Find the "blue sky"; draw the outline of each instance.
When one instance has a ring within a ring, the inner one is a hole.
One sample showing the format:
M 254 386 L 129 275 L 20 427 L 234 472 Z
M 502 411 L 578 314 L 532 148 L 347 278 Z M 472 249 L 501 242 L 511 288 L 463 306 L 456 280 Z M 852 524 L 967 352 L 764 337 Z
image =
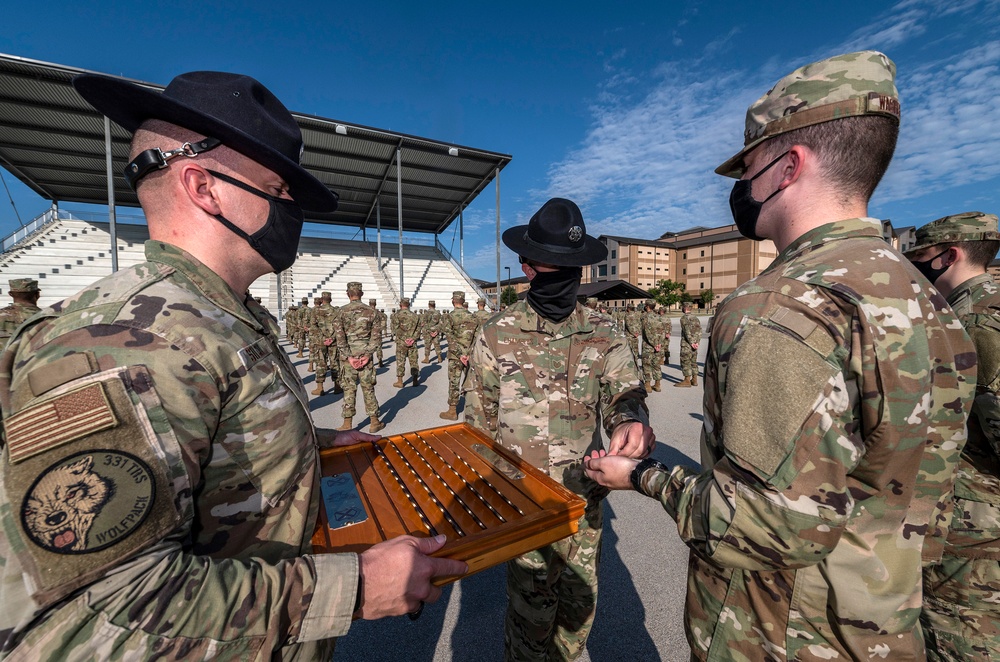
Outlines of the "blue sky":
M 244 72 L 261 80 L 292 110 L 511 154 L 514 160 L 501 174 L 501 223 L 505 227 L 525 222 L 549 196 L 569 197 L 581 204 L 590 232 L 650 238 L 696 225 L 715 226 L 731 223 L 727 200 L 731 183 L 712 170 L 740 147 L 746 107 L 783 75 L 804 64 L 842 52 L 871 48 L 885 51 L 896 63 L 904 119 L 895 159 L 869 210 L 899 226 L 919 225 L 949 213 L 968 210 L 1000 212 L 1000 2 L 996 0 L 904 0 L 898 3 L 845 0 L 839 3 L 633 2 L 380 3 L 306 2 L 293 3 L 107 2 L 98 5 L 61 1 L 7 3 L 0 33 L 0 52 L 164 84 L 178 73 L 201 68 Z M 466 268 L 475 277 L 495 279 L 495 191 L 491 186 L 466 212 Z M 49 206 L 4 170 L 3 174 L 22 219 L 29 219 Z M 0 236 L 15 230 L 18 224 L 8 201 L 0 199 Z M 447 246 L 459 247 L 450 227 L 440 239 Z M 503 265 L 519 272 L 515 257 L 503 251 Z

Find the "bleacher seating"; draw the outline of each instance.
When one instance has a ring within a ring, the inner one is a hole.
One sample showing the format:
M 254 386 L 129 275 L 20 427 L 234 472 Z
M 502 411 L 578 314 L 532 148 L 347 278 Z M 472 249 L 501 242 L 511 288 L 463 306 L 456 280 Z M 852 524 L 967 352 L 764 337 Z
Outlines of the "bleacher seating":
M 26 240 L 0 256 L 0 287 L 5 293 L 7 279 L 33 278 L 38 280 L 42 291 L 40 305 L 47 306 L 69 296 L 111 272 L 109 223 L 60 218 L 44 227 Z M 383 246 L 384 273 L 379 273 L 371 243 L 326 238 L 304 237 L 300 240 L 298 260 L 281 276 L 285 307 L 305 296 L 311 301 L 323 291 L 331 291 L 334 305 L 346 304 L 346 284 L 351 281 L 361 281 L 365 292 L 364 301 L 375 298 L 377 307 L 389 312 L 398 307 L 399 277 L 398 255 L 388 258 L 386 254 L 399 249 Z M 452 290 L 465 290 L 474 308 L 476 294 L 472 280 L 434 246 L 404 245 L 405 291 L 414 301 L 413 309 L 426 309 L 428 300 L 435 300 L 439 309 L 449 310 Z M 119 223 L 117 227 L 118 268 L 128 267 L 144 260 L 143 244 L 149 238 L 146 225 Z M 278 314 L 279 278 L 273 273 L 261 277 L 250 286 L 250 295 L 258 297 L 272 313 Z

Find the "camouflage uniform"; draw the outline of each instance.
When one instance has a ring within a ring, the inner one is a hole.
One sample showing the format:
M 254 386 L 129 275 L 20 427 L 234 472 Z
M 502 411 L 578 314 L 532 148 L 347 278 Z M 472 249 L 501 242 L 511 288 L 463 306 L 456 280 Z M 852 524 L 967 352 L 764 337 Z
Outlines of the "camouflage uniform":
M 680 319 L 681 334 L 680 361 L 682 373 L 685 379 L 695 382 L 698 374 L 697 357 L 697 350 L 692 346 L 700 343 L 702 333 L 700 320 L 694 315 L 687 311 Z
M 432 307 L 422 313 L 422 330 L 425 353 L 424 363 L 429 363 L 432 348 L 434 350 L 437 363 L 442 362 L 441 353 L 441 338 L 440 329 L 442 318 L 441 313 L 436 310 L 434 306 L 434 302 L 428 302 Z
M 356 554 L 310 555 L 318 508 L 318 458 L 307 398 L 298 375 L 278 343 L 278 328 L 250 297 L 238 298 L 221 278 L 184 251 L 155 240 L 145 246 L 147 262 L 123 269 L 47 310 L 18 334 L 0 359 L 0 394 L 6 442 L 0 462 L 0 573 L 0 657 L 39 659 L 328 659 L 333 642 L 322 639 L 347 633 L 354 608 L 358 568 Z M 52 423 L 44 434 L 24 430 L 40 420 Z M 57 522 L 74 522 L 66 531 L 47 527 Z M 75 493 L 61 492 L 72 477 Z
M 478 319 L 474 315 L 464 308 L 458 308 L 442 316 L 441 330 L 448 342 L 448 403 L 449 409 L 453 414 L 459 402 L 461 387 L 469 371 L 468 366 L 461 361 L 462 356 L 471 357 L 473 342 L 481 325 Z
M 642 313 L 634 308 L 629 310 L 624 314 L 623 321 L 623 328 L 629 345 L 638 364 L 640 359 L 639 340 L 642 334 Z
M 376 308 L 376 299 L 370 299 L 369 305 L 376 313 L 377 335 L 378 335 L 376 353 L 379 368 L 383 366 L 383 335 L 385 332 L 387 324 L 387 318 L 385 314 Z
M 978 360 L 978 382 L 968 426 L 969 439 L 963 452 L 956 479 L 954 512 L 942 562 L 924 570 L 924 608 L 921 619 L 929 659 L 958 661 L 997 659 L 1000 655 L 1000 608 L 995 597 L 1000 593 L 1000 396 L 1000 289 L 989 274 L 984 273 L 959 284 L 946 298 L 975 343 Z M 994 241 L 999 239 L 996 216 L 967 212 L 939 219 L 919 229 L 914 251 L 944 243 L 968 241 Z
M 396 342 L 396 360 L 397 384 L 401 386 L 403 381 L 407 360 L 409 360 L 410 370 L 415 386 L 419 380 L 418 351 L 417 342 L 421 333 L 421 317 L 406 307 L 393 314 L 392 327 Z M 413 341 L 411 345 L 406 344 L 407 339 Z M 407 304 L 409 303 L 409 299 L 403 299 Z
M 338 379 L 338 348 L 336 343 L 334 321 L 338 313 L 339 308 L 332 306 L 325 294 L 322 303 L 313 309 L 311 317 L 311 330 L 314 337 L 312 347 L 311 359 L 315 376 L 316 389 L 313 395 L 320 395 L 328 370 L 331 374 L 331 379 L 335 384 Z M 329 340 L 330 344 L 325 343 Z
M 298 354 L 299 358 L 303 356 L 303 352 L 307 347 L 307 339 L 309 319 L 311 312 L 307 299 L 303 298 L 298 308 L 298 312 L 296 316 L 296 331 L 295 344 L 299 350 Z
M 646 384 L 655 390 L 659 390 L 659 385 L 662 375 L 662 367 L 670 337 L 670 320 L 649 309 L 643 318 L 642 327 L 643 343 L 644 349 L 642 359 L 643 374 Z M 656 349 L 658 345 L 660 349 Z
M 294 345 L 295 329 L 295 318 L 298 312 L 298 307 L 293 304 L 287 310 L 285 316 L 285 330 L 286 340 Z
M 484 325 L 492 316 L 492 313 L 488 311 L 483 308 L 481 308 L 471 313 L 479 320 L 480 326 Z M 482 298 L 477 300 L 477 305 L 481 306 L 485 306 L 486 300 Z
M 524 301 L 519 301 L 491 319 L 478 335 L 473 351 L 472 368 L 466 387 L 466 422 L 493 435 L 500 443 L 587 500 L 587 508 L 578 533 L 559 542 L 524 555 L 507 564 L 508 605 L 505 632 L 508 659 L 573 659 L 581 653 L 596 610 L 598 566 L 602 523 L 602 501 L 607 492 L 583 474 L 583 456 L 601 447 L 601 425 L 609 435 L 616 425 L 628 421 L 648 421 L 641 375 L 623 337 L 613 329 L 609 319 L 580 307 L 559 324 L 542 318 Z
M 6 307 L 0 310 L 0 349 L 4 345 L 18 327 L 29 318 L 41 309 L 37 306 L 15 301 Z M 13 279 L 9 281 L 11 293 L 32 292 L 39 292 L 37 282 L 30 279 Z
M 358 300 L 354 300 L 342 307 L 335 319 L 335 332 L 341 360 L 341 377 L 340 384 L 343 391 L 343 418 L 347 421 L 355 415 L 356 394 L 359 381 L 368 416 L 372 419 L 373 426 L 378 423 L 379 406 L 375 394 L 375 372 L 372 357 L 378 338 L 375 310 Z M 370 360 L 360 370 L 349 365 L 348 359 L 366 357 Z M 350 283 L 348 292 L 361 292 L 360 283 Z

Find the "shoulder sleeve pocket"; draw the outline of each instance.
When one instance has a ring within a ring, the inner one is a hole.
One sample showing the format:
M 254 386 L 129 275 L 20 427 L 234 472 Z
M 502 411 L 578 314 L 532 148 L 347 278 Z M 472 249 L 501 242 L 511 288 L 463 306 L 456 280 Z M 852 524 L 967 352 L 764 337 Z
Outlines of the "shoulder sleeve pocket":
M 2 463 L 4 495 L 10 509 L 4 519 L 5 532 L 36 590 L 32 597 L 47 605 L 96 580 L 109 569 L 175 530 L 180 522 L 178 490 L 187 488 L 187 478 L 177 445 L 144 367 L 134 367 L 100 373 L 65 385 L 38 401 L 31 403 L 4 421 L 8 444 Z
M 803 426 L 817 407 L 836 368 L 803 342 L 782 331 L 759 324 L 751 324 L 744 331 L 731 356 L 726 375 L 726 392 L 722 400 L 723 440 L 726 453 L 745 467 L 755 469 L 760 478 L 770 481 L 790 456 Z

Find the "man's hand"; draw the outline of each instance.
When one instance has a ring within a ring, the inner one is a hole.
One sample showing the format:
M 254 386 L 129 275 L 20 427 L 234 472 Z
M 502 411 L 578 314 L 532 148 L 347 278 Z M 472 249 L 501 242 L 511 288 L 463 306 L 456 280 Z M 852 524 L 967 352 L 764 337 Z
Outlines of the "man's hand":
M 363 356 L 361 357 L 349 357 L 348 360 L 349 364 L 356 370 L 360 370 L 367 364 L 369 360 L 369 356 Z
M 643 458 L 649 455 L 655 444 L 655 435 L 652 428 L 638 421 L 629 421 L 617 425 L 612 433 L 608 450 L 608 455 L 620 455 L 633 458 Z
M 611 455 L 603 450 L 594 451 L 584 459 L 584 465 L 587 476 L 601 485 L 610 489 L 622 490 L 631 489 L 631 472 L 638 463 L 638 460 L 618 455 Z
M 415 612 L 422 603 L 433 603 L 441 597 L 441 589 L 431 584 L 432 578 L 462 575 L 468 571 L 468 565 L 461 561 L 427 556 L 443 547 L 447 537 L 440 535 L 435 538 L 418 538 L 411 536 L 402 536 L 377 544 L 359 555 L 359 571 L 362 578 L 362 598 L 358 617 L 369 620 Z
M 461 355 L 459 358 L 463 365 L 467 366 L 469 363 L 469 356 L 467 355 Z
M 699 345 L 699 343 L 691 343 L 692 350 L 693 349 L 697 349 Z
M 409 338 L 404 340 L 404 344 L 408 347 L 412 347 L 415 343 L 415 339 L 411 338 Z
M 660 344 L 656 344 L 654 347 L 654 348 L 656 352 L 660 352 L 662 348 L 662 345 Z
M 435 332 L 431 332 L 430 335 L 432 338 L 437 336 L 439 334 L 436 331 Z
M 323 343 L 325 346 L 329 346 L 333 344 L 333 340 L 331 338 L 327 338 L 323 340 Z
M 328 429 L 321 429 L 317 428 L 317 441 L 320 448 L 328 448 L 352 445 L 364 442 L 374 442 L 380 440 L 382 436 L 365 433 L 356 430 L 344 431 L 340 431 Z

